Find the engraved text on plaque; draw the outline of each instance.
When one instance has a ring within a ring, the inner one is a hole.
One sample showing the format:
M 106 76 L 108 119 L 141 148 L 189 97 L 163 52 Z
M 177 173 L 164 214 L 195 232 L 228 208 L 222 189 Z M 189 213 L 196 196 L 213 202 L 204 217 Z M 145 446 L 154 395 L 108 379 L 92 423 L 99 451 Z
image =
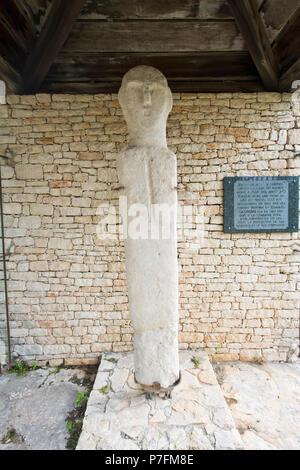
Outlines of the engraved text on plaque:
M 265 232 L 291 232 L 298 231 L 299 185 L 299 177 L 230 177 L 224 178 L 224 232 L 230 233 Z

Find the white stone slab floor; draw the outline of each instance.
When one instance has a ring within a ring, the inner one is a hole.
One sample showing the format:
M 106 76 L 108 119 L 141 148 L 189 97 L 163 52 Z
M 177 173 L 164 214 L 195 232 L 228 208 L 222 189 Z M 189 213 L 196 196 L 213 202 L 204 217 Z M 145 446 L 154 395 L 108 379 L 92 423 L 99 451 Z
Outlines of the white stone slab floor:
M 251 363 L 239 362 L 214 364 L 216 375 L 237 427 L 243 441 L 245 450 L 300 450 L 300 360 L 296 363 Z
M 173 390 L 170 398 L 164 399 L 154 395 L 148 396 L 135 381 L 133 373 L 133 353 L 112 353 L 103 355 L 92 391 L 89 398 L 81 435 L 77 445 L 77 450 L 212 450 L 228 450 L 243 449 L 243 444 L 206 353 L 201 351 L 180 351 L 180 359 L 181 381 Z

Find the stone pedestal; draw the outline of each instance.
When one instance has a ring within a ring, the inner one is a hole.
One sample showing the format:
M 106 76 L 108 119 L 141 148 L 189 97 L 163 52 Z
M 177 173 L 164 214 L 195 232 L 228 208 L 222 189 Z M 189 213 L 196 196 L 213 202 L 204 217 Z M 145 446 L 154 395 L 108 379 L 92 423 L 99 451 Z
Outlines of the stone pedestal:
M 134 379 L 133 368 L 133 353 L 116 353 L 104 355 L 88 402 L 81 435 L 76 450 L 219 450 L 242 449 L 243 445 L 206 353 L 197 351 L 180 351 L 180 361 L 181 381 L 173 390 L 170 398 L 162 399 L 158 395 L 146 393 Z

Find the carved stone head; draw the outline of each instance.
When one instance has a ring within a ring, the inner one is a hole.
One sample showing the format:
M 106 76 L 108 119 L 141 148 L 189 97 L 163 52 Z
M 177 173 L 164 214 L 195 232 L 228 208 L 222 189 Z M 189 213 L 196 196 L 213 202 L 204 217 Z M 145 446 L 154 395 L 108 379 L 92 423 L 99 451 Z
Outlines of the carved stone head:
M 166 79 L 162 73 L 154 67 L 141 65 L 131 69 L 124 75 L 118 97 L 129 131 L 133 129 L 143 131 L 154 129 L 161 127 L 165 128 L 167 117 L 172 107 L 172 95 L 167 83 Z

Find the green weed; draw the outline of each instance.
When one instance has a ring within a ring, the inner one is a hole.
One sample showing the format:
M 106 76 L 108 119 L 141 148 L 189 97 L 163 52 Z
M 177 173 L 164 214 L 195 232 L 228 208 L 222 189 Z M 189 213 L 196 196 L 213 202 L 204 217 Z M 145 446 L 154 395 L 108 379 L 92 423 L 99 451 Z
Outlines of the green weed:
M 116 359 L 114 358 L 105 358 L 103 359 L 109 362 L 115 363 L 116 361 Z
M 30 371 L 35 370 L 39 367 L 38 366 L 37 362 L 34 361 L 31 365 L 29 365 L 22 361 L 17 361 L 13 366 L 8 369 L 6 373 L 15 373 L 19 376 L 24 377 Z
M 201 363 L 201 360 L 195 357 L 194 358 L 193 356 L 192 361 L 194 365 L 194 368 L 198 368 Z
M 106 384 L 106 385 L 99 389 L 98 388 L 99 393 L 103 394 L 104 395 L 108 393 L 109 387 L 109 383 Z
M 78 393 L 76 403 L 76 405 L 82 405 L 86 403 L 88 399 L 89 394 L 88 394 L 84 392 L 83 393 L 79 392 Z

